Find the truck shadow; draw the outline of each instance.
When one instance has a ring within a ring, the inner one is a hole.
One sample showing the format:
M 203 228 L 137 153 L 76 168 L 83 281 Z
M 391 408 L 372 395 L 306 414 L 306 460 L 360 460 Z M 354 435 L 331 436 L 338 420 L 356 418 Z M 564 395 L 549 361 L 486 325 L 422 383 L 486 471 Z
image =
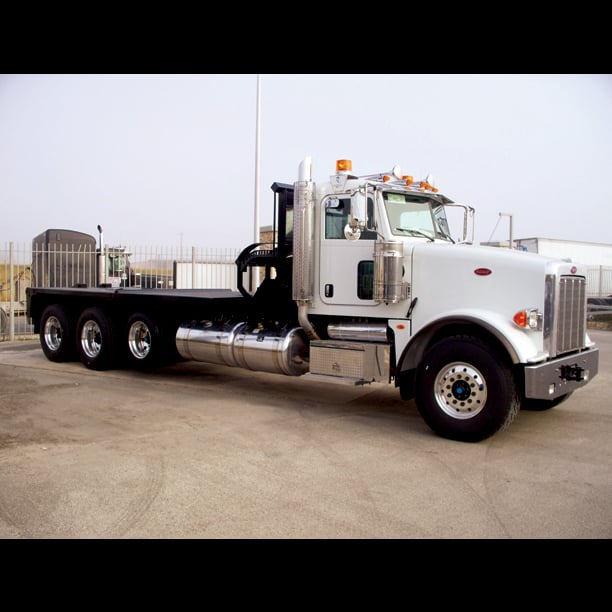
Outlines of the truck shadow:
M 226 399 L 234 398 L 244 401 L 246 397 L 250 403 L 303 409 L 329 416 L 333 415 L 361 413 L 375 417 L 383 414 L 414 417 L 420 419 L 414 400 L 402 400 L 397 389 L 393 384 L 377 383 L 356 386 L 313 379 L 306 375 L 293 377 L 280 374 L 253 371 L 227 366 L 197 362 L 185 361 L 169 366 L 161 367 L 154 370 L 137 372 L 137 375 L 156 383 L 176 384 L 185 385 L 206 394 L 212 393 L 221 395 Z

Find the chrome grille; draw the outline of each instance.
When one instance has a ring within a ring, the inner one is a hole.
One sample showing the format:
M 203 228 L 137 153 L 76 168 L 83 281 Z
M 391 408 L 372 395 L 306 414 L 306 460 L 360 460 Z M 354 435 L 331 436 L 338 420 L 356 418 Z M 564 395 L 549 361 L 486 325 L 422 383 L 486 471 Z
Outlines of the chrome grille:
M 586 281 L 585 277 L 569 276 L 561 276 L 559 283 L 556 323 L 556 354 L 561 354 L 584 347 L 586 324 Z

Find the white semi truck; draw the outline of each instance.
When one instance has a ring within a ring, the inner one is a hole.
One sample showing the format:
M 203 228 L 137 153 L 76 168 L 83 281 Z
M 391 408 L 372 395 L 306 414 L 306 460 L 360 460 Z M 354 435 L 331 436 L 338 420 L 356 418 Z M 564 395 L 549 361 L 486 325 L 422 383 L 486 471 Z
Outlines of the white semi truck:
M 78 358 L 87 368 L 150 367 L 182 359 L 213 363 L 282 375 L 315 377 L 323 381 L 362 385 L 376 382 L 394 384 L 403 399 L 413 399 L 426 424 L 441 437 L 470 442 L 482 441 L 510 425 L 521 409 L 545 410 L 558 404 L 597 375 L 599 351 L 587 334 L 585 270 L 582 265 L 543 256 L 475 246 L 469 241 L 474 209 L 463 205 L 463 235 L 452 240 L 446 210 L 459 206 L 433 186 L 433 180 L 415 181 L 395 167 L 392 171 L 359 176 L 353 173 L 351 160 L 338 160 L 334 174 L 320 182 L 313 182 L 311 158 L 303 159 L 294 184 L 274 183 L 274 241 L 270 244 L 253 243 L 245 248 L 236 260 L 238 290 L 155 290 L 124 288 L 29 288 L 27 304 L 46 357 L 54 362 Z M 244 281 L 255 268 L 261 281 L 254 291 L 246 290 Z

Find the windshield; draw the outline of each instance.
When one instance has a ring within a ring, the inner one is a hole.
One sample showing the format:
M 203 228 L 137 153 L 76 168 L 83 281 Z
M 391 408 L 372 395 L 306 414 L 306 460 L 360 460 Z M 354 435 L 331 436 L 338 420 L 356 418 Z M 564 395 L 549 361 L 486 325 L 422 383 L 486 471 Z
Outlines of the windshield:
M 450 241 L 450 236 L 444 206 L 428 197 L 403 193 L 383 192 L 383 196 L 391 230 L 394 235 L 401 236 L 419 236 L 431 239 L 438 238 Z
M 117 254 L 117 255 L 114 254 L 107 257 L 108 268 L 109 274 L 113 275 L 120 273 L 124 271 L 126 267 L 126 256 Z

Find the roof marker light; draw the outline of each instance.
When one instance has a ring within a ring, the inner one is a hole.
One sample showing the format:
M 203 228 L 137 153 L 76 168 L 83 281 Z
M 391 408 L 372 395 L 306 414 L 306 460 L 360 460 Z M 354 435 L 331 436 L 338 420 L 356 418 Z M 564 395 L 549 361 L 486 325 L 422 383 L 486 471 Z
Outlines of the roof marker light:
M 344 159 L 340 160 L 336 160 L 336 172 L 352 172 L 352 160 Z

